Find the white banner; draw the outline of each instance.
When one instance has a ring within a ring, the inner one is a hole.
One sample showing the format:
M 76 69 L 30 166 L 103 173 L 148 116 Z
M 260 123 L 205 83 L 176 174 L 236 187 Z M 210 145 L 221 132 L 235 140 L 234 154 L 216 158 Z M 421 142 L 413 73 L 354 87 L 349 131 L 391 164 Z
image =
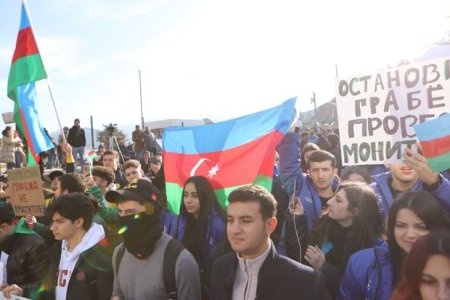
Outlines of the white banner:
M 365 76 L 338 78 L 336 82 L 336 98 L 339 126 L 339 130 L 343 165 L 379 164 L 400 161 L 405 148 L 416 148 L 415 133 L 412 126 L 434 118 L 445 112 L 450 112 L 450 57 L 429 61 L 405 65 Z

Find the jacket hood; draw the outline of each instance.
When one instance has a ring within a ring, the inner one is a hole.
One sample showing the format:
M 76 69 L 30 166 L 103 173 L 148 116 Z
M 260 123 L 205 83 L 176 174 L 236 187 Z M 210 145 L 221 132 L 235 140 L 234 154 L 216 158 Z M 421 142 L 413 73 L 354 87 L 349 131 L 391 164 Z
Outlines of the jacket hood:
M 67 260 L 75 260 L 79 258 L 80 254 L 96 245 L 98 243 L 105 238 L 105 232 L 103 226 L 95 223 L 92 223 L 91 227 L 85 234 L 83 238 L 79 244 L 75 248 L 72 252 L 67 251 L 68 246 L 66 240 L 63 241 L 61 246 L 62 248 L 62 255 L 65 255 Z

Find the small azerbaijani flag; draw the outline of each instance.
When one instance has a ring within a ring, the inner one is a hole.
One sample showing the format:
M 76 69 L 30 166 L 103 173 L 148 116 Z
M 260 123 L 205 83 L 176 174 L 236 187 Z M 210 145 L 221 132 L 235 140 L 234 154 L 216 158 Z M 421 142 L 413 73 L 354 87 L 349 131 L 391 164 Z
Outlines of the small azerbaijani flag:
M 28 147 L 28 166 L 35 165 L 35 162 L 39 161 L 39 153 L 45 151 L 54 147 L 49 138 L 45 133 L 40 123 L 36 107 L 36 94 L 35 81 L 48 78 L 33 34 L 27 8 L 24 1 L 22 5 L 20 26 L 15 49 L 8 78 L 7 96 L 14 101 L 14 121 L 27 141 Z
M 96 157 L 97 159 L 97 154 L 95 150 L 93 149 L 94 150 L 90 150 L 87 155 L 87 159 L 91 161 L 93 161 Z
M 439 172 L 444 171 L 450 168 L 450 114 L 446 114 L 439 117 L 414 126 L 415 131 L 425 157 L 427 157 L 431 169 L 435 172 Z
M 201 175 L 205 177 L 211 182 L 221 206 L 225 208 L 228 204 L 227 197 L 234 189 L 244 185 L 253 183 L 264 187 L 270 191 L 272 186 L 275 152 L 276 147 L 293 123 L 296 115 L 295 106 L 296 98 L 291 98 L 279 106 L 260 112 L 234 119 L 210 125 L 187 127 L 169 128 L 164 130 L 163 141 L 164 170 L 165 176 L 168 208 L 177 215 L 179 212 L 184 184 L 189 177 Z

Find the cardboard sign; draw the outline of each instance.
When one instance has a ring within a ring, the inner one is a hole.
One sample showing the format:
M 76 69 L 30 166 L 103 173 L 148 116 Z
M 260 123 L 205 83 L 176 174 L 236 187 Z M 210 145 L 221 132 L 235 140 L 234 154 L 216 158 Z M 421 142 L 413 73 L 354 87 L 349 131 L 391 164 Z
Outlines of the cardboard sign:
M 410 64 L 368 75 L 354 77 L 338 78 L 336 82 L 336 98 L 343 165 L 380 164 L 400 161 L 405 148 L 417 149 L 416 138 L 413 126 L 434 118 L 446 112 L 450 112 L 450 57 Z
M 16 216 L 25 216 L 29 214 L 36 216 L 43 216 L 45 209 L 45 202 L 40 171 L 38 166 L 7 170 L 9 190 L 11 194 L 11 204 L 13 207 Z

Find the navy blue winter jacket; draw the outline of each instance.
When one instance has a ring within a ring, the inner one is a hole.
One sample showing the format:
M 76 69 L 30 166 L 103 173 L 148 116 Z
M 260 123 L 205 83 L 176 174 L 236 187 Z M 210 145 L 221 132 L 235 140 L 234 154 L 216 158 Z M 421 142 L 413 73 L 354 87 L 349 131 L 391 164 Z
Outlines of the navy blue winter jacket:
M 383 220 L 385 220 L 388 214 L 389 209 L 394 201 L 393 196 L 389 187 L 389 179 L 392 177 L 391 172 L 387 172 L 372 177 L 374 182 L 370 186 L 376 194 L 379 207 Z M 447 195 L 450 195 L 450 181 L 439 173 L 440 180 L 442 180 L 440 186 L 433 191 L 431 191 L 432 194 L 447 211 L 450 212 L 450 197 Z M 420 179 L 411 189 L 412 192 L 417 191 L 423 190 L 425 185 Z
M 357 252 L 350 257 L 344 276 L 341 281 L 340 288 L 336 300 L 342 300 L 364 299 L 369 300 L 389 300 L 393 289 L 393 265 L 387 244 L 383 246 L 365 249 Z

